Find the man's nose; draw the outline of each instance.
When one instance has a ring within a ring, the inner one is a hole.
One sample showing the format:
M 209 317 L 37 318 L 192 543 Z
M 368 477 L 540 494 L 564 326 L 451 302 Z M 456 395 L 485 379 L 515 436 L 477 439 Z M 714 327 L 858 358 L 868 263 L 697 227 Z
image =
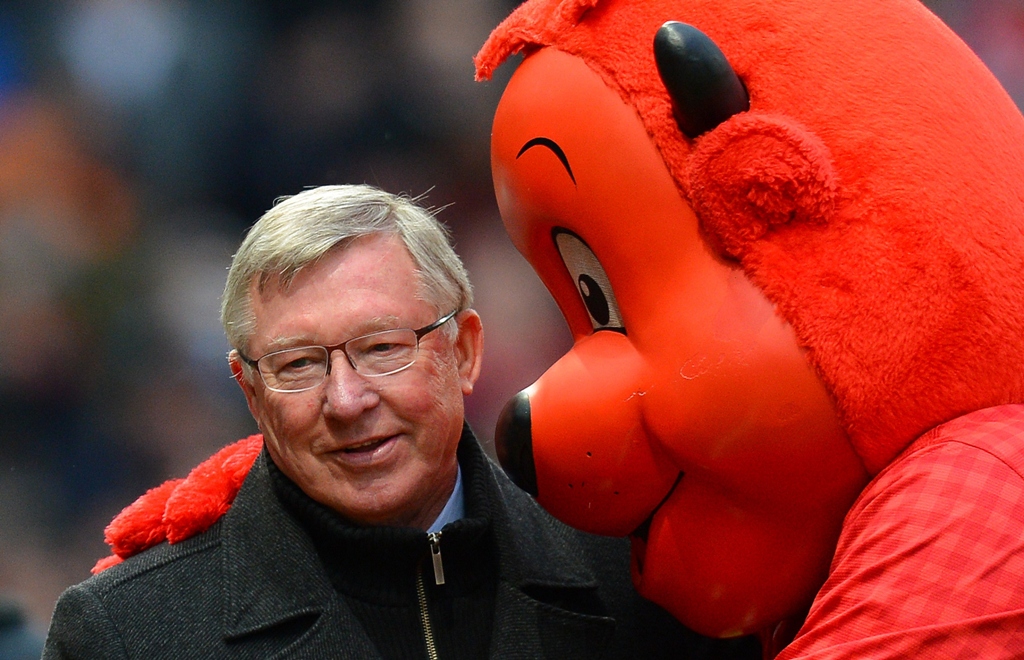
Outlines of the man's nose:
M 330 368 L 325 377 L 325 413 L 343 419 L 354 418 L 364 411 L 376 405 L 379 400 L 379 394 L 367 377 L 356 372 L 344 352 L 338 349 L 330 357 Z
M 532 448 L 530 401 L 527 393 L 523 391 L 512 398 L 505 406 L 498 419 L 495 435 L 495 448 L 499 461 L 509 478 L 519 487 L 534 497 L 538 496 L 537 480 Z

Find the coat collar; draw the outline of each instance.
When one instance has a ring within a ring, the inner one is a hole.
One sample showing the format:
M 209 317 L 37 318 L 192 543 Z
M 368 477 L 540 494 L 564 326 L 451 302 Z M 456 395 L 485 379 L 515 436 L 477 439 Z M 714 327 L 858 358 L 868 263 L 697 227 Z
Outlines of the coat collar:
M 298 617 L 323 611 L 334 596 L 333 591 L 310 540 L 295 521 L 284 509 L 271 487 L 265 450 L 257 459 L 223 523 L 224 621 L 225 638 L 233 638 Z
M 335 657 L 373 658 L 378 656 L 355 616 L 336 594 L 308 536 L 280 503 L 271 485 L 264 451 L 254 464 L 233 505 L 224 518 L 222 531 L 224 583 L 223 592 L 223 638 L 236 639 L 310 616 L 319 617 L 299 647 L 329 649 Z M 528 595 L 537 586 L 547 593 L 562 590 L 594 590 L 598 584 L 593 572 L 579 559 L 585 555 L 574 532 L 553 520 L 531 498 L 514 486 L 487 457 L 467 425 L 460 442 L 459 457 L 467 483 L 468 506 L 477 507 L 472 499 L 480 497 L 490 516 L 498 554 L 499 582 L 492 639 L 493 657 L 499 657 L 513 638 L 518 653 L 531 648 L 540 657 L 551 642 L 532 625 L 525 633 L 521 622 L 546 619 L 548 631 L 576 631 L 570 638 L 604 639 L 610 637 L 613 620 L 559 609 Z

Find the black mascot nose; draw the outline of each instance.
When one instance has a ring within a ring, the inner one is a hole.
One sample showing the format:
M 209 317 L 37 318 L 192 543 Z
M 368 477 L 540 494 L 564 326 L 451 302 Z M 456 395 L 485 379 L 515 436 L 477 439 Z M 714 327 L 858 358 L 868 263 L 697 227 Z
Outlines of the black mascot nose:
M 538 494 L 536 479 L 536 473 L 532 450 L 530 400 L 525 391 L 519 393 L 506 404 L 498 419 L 495 435 L 495 447 L 498 459 L 505 472 L 516 485 L 534 497 Z

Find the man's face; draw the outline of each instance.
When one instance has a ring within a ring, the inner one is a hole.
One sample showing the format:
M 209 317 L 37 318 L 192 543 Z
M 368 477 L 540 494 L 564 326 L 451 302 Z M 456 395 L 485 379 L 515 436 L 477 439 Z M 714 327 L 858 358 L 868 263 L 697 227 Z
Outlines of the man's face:
M 459 336 L 453 342 L 440 329 L 423 336 L 415 364 L 400 373 L 379 377 L 365 377 L 355 372 L 340 349 L 331 355 L 331 371 L 321 386 L 301 393 L 269 391 L 258 374 L 237 377 L 275 463 L 311 497 L 360 525 L 403 525 L 426 529 L 439 513 L 453 490 L 457 468 L 456 450 L 463 422 L 463 394 L 470 394 L 479 371 L 483 334 L 478 315 L 471 310 L 458 314 Z M 421 285 L 410 255 L 398 237 L 383 233 L 359 238 L 344 249 L 335 249 L 314 265 L 300 272 L 286 291 L 271 281 L 261 294 L 253 283 L 252 298 L 257 327 L 246 348 L 254 360 L 274 350 L 304 345 L 335 345 L 354 337 L 385 329 L 424 327 L 449 310 L 438 311 L 418 297 Z M 241 363 L 233 352 L 231 365 L 238 375 Z

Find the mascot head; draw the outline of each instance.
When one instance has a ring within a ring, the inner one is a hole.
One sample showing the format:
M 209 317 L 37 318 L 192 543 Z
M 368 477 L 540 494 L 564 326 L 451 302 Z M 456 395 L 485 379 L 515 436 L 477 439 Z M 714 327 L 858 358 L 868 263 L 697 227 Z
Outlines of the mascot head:
M 999 84 L 962 42 L 915 0 L 530 0 L 498 27 L 476 58 L 478 77 L 485 78 L 511 54 L 526 54 L 498 106 L 491 144 L 496 196 L 509 234 L 558 302 L 575 338 L 573 349 L 508 405 L 498 428 L 499 453 L 508 471 L 556 516 L 579 529 L 633 537 L 634 579 L 640 591 L 701 633 L 723 636 L 752 632 L 802 612 L 825 577 L 844 514 L 865 483 L 925 430 L 972 410 L 1024 399 L 1024 119 Z

